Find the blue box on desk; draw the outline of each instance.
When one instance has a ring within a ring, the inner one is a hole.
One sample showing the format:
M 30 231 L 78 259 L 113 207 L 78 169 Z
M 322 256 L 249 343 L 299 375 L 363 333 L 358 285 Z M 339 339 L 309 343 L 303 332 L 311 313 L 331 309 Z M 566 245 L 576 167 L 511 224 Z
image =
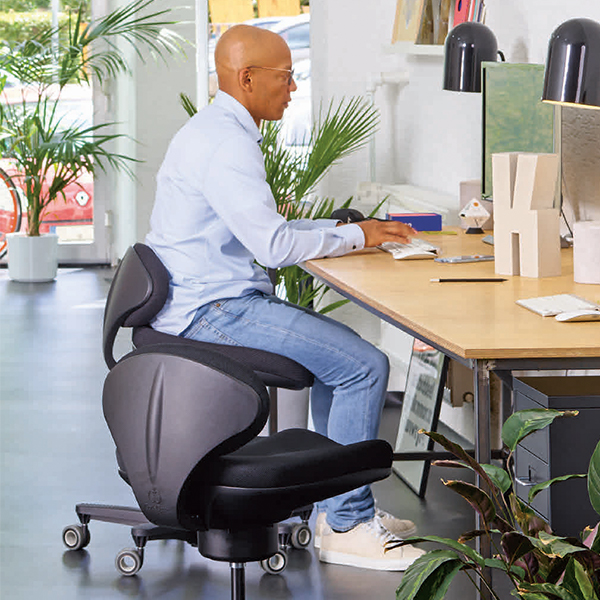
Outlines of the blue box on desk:
M 389 220 L 394 220 L 403 222 L 411 225 L 417 231 L 442 231 L 442 218 L 440 214 L 434 213 L 387 213 L 385 217 Z

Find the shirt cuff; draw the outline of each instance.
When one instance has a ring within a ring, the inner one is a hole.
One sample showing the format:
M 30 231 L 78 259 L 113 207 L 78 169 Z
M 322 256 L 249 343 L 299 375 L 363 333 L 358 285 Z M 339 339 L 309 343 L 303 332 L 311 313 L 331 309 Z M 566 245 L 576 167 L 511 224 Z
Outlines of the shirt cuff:
M 364 232 L 358 224 L 354 223 L 344 224 L 338 228 L 338 233 L 343 233 L 348 245 L 347 248 L 348 251 L 360 250 L 364 248 L 365 242 Z

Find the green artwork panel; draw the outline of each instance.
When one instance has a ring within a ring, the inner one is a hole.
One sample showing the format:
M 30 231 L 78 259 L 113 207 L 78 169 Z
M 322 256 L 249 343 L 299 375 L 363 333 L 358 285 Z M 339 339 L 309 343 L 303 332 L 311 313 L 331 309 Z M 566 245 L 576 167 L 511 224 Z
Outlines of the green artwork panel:
M 541 101 L 544 76 L 544 66 L 533 64 L 517 64 L 486 62 L 483 66 L 483 167 L 482 177 L 483 185 L 482 196 L 488 199 L 492 197 L 492 154 L 503 152 L 523 152 L 550 153 L 554 152 L 554 111 L 552 106 Z

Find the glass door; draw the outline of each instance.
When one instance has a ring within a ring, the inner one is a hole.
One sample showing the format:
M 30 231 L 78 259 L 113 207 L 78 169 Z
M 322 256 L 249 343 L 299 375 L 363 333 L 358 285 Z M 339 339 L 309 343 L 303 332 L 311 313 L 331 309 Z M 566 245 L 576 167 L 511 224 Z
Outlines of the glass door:
M 65 189 L 65 194 L 48 206 L 44 214 L 40 229 L 40 233 L 55 232 L 59 237 L 59 261 L 63 263 L 108 263 L 108 251 L 104 195 L 100 193 L 93 176 L 86 172 Z M 1 0 L 0 12 L 10 14 L 15 23 L 13 38 L 6 40 L 12 47 L 29 38 L 41 27 L 67 26 L 68 12 L 77 10 L 81 0 L 50 0 L 37 0 L 33 2 L 23 2 L 19 0 Z M 77 125 L 88 127 L 94 123 L 95 93 L 91 85 L 74 84 L 66 85 L 62 93 L 57 116 L 62 127 Z M 35 101 L 35 90 L 4 74 L 2 101 L 17 106 Z M 11 161 L 0 157 L 0 169 L 10 177 L 16 189 L 21 202 L 21 218 L 14 220 L 20 224 L 19 230 L 24 231 L 27 226 L 27 209 L 23 196 L 19 191 L 19 171 Z M 91 0 L 87 0 L 85 18 L 91 18 Z M 96 113 L 96 119 L 105 119 L 105 115 Z M 6 256 L 0 256 L 1 260 L 6 261 Z M 100 101 L 97 106 L 105 106 Z

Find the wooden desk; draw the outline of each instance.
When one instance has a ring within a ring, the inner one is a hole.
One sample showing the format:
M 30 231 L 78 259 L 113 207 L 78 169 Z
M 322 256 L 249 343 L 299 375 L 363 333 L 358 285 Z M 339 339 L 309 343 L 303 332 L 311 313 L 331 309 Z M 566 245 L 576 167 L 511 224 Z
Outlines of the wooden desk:
M 488 463 L 491 457 L 489 377 L 490 371 L 507 372 L 516 370 L 565 369 L 600 369 L 600 322 L 561 323 L 550 317 L 544 318 L 516 304 L 517 299 L 563 293 L 573 293 L 600 304 L 600 286 L 577 284 L 573 282 L 572 249 L 562 250 L 562 276 L 538 279 L 515 276 L 502 283 L 433 283 L 429 279 L 444 277 L 495 277 L 494 262 L 447 264 L 426 260 L 397 261 L 389 254 L 377 249 L 369 249 L 338 258 L 307 261 L 303 268 L 346 297 L 413 336 L 430 344 L 446 354 L 474 370 L 476 438 L 475 454 L 478 461 Z M 468 235 L 459 230 L 457 235 L 422 235 L 425 239 L 441 247 L 442 255 L 493 254 L 493 247 L 482 243 L 482 235 Z
M 502 283 L 433 283 L 429 279 L 444 277 L 496 277 L 493 261 L 475 263 L 445 264 L 427 260 L 397 261 L 389 254 L 376 249 L 369 249 L 339 258 L 308 261 L 304 266 L 306 270 L 340 293 L 391 323 L 438 348 L 454 358 L 470 366 L 474 360 L 519 362 L 519 368 L 526 362 L 541 365 L 548 359 L 576 358 L 575 365 L 569 364 L 569 368 L 595 368 L 579 362 L 583 359 L 600 359 L 600 326 L 596 323 L 560 323 L 551 318 L 544 318 L 515 304 L 518 299 L 564 293 L 572 293 L 600 303 L 600 286 L 573 283 L 572 249 L 562 250 L 562 276 L 538 279 L 515 276 Z M 493 253 L 493 247 L 481 242 L 482 235 L 467 235 L 461 232 L 457 235 L 431 235 L 422 237 L 442 248 L 442 256 Z M 600 365 L 600 360 L 592 360 L 589 364 Z

